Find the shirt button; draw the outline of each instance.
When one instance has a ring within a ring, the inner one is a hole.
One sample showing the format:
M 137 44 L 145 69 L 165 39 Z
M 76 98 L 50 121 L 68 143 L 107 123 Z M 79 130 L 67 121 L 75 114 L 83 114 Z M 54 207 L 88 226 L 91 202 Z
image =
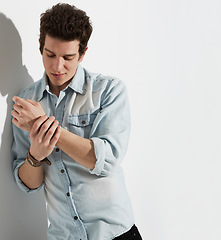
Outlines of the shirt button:
M 83 124 L 87 123 L 83 120 L 82 123 Z
M 64 169 L 61 169 L 61 173 L 64 173 Z
M 56 152 L 59 152 L 59 148 L 56 148 Z
M 78 220 L 78 217 L 76 216 L 74 216 L 74 220 Z
M 67 194 L 68 198 L 70 195 L 69 191 Z

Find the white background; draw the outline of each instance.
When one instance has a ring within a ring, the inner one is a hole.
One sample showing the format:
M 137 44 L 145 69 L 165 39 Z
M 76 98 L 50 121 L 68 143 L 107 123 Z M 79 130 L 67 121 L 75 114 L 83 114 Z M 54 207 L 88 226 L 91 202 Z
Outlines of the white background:
M 126 83 L 130 100 L 132 120 L 132 130 L 129 148 L 123 164 L 129 193 L 132 201 L 137 225 L 144 240 L 221 240 L 221 167 L 220 158 L 221 86 L 221 2 L 217 0 L 114 0 L 110 1 L 94 0 L 67 1 L 86 11 L 93 22 L 94 29 L 83 64 L 88 70 L 118 77 Z M 11 98 L 23 88 L 42 77 L 43 69 L 38 48 L 39 26 L 39 15 L 58 1 L 38 1 L 18 0 L 2 2 L 0 10 L 0 122 L 1 135 L 0 162 L 0 240 L 46 240 L 47 223 L 42 193 L 26 195 L 15 185 L 12 175 L 10 154 L 11 140 L 10 124 Z

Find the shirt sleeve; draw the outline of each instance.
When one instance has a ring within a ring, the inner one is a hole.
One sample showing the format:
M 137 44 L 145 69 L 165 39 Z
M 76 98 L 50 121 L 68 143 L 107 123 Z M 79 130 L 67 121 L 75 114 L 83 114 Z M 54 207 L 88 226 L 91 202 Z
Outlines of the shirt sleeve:
M 13 165 L 13 172 L 15 180 L 18 186 L 26 193 L 33 192 L 40 190 L 44 184 L 44 182 L 39 188 L 35 189 L 31 189 L 26 186 L 19 177 L 18 172 L 20 167 L 24 164 L 28 151 L 30 147 L 30 142 L 29 133 L 25 131 L 20 129 L 16 126 L 13 123 L 12 125 L 13 139 L 11 151 L 12 155 Z
M 101 105 L 101 110 L 96 117 L 92 127 L 91 132 L 90 139 L 93 141 L 95 154 L 97 161 L 94 169 L 90 171 L 91 174 L 95 174 L 99 176 L 108 176 L 113 171 L 117 169 L 122 161 L 126 152 L 129 140 L 130 130 L 130 114 L 128 97 L 126 88 L 124 84 L 119 80 L 116 79 L 111 82 L 109 86 L 105 92 Z

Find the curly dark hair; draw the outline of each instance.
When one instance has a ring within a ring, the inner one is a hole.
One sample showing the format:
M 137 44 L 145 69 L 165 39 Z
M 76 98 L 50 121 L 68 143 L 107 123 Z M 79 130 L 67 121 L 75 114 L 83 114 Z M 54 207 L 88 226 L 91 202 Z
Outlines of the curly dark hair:
M 44 13 L 41 14 L 40 23 L 40 52 L 43 53 L 43 49 L 45 42 L 46 35 L 49 35 L 51 37 L 56 38 L 67 41 L 80 40 L 79 51 L 80 57 L 85 52 L 87 45 L 89 39 L 93 30 L 91 22 L 89 18 L 85 12 L 75 7 L 64 3 L 60 3 L 55 5 L 50 9 L 49 9 Z

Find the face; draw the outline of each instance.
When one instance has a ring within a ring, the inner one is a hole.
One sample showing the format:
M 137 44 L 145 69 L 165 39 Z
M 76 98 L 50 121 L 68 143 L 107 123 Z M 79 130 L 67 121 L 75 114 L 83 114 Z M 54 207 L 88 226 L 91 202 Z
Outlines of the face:
M 79 64 L 83 59 L 84 55 L 79 55 L 79 40 L 67 41 L 63 41 L 56 38 L 53 38 L 47 35 L 46 35 L 44 48 L 42 54 L 43 64 L 47 75 L 49 79 L 49 84 L 51 92 L 58 96 L 60 91 L 66 87 L 70 83 L 76 72 Z

